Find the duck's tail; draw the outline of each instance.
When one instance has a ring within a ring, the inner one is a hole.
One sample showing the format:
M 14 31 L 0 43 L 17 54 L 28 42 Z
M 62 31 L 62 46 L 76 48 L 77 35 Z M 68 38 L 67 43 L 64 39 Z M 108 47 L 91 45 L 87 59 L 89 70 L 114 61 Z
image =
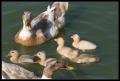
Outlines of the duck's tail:
M 55 7 L 54 11 L 55 15 L 54 13 L 56 19 L 57 18 L 58 18 L 65 15 L 65 14 L 68 9 L 68 2 L 54 2 L 52 5 L 52 7 Z

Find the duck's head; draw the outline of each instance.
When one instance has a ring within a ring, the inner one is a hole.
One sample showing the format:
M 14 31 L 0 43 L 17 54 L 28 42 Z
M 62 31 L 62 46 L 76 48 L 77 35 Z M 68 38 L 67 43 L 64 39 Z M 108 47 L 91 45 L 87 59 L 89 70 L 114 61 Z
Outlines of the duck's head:
M 19 54 L 17 50 L 11 50 L 7 56 L 14 57 L 19 57 L 20 54 Z
M 57 42 L 58 45 L 63 45 L 64 43 L 64 39 L 61 37 L 57 38 L 55 38 L 54 41 Z
M 41 51 L 39 52 L 35 55 L 33 57 L 34 62 L 36 62 L 45 61 L 46 57 L 46 55 L 44 51 Z
M 71 38 L 74 40 L 80 40 L 80 38 L 78 34 L 75 34 L 70 37 Z
M 31 28 L 31 22 L 32 18 L 31 14 L 32 16 L 31 12 L 27 11 L 25 11 L 22 16 L 23 20 L 23 28 L 27 29 L 28 30 L 32 29 Z

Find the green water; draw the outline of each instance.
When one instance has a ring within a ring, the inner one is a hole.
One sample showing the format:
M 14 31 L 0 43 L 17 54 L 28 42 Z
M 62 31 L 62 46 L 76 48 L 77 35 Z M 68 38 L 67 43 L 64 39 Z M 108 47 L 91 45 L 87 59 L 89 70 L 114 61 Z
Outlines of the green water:
M 79 34 L 82 40 L 83 39 L 88 40 L 94 42 L 98 47 L 95 52 L 94 54 L 98 56 L 101 60 L 99 63 L 96 63 L 84 65 L 74 63 L 68 60 L 76 69 L 73 71 L 60 70 L 56 72 L 53 78 L 56 79 L 117 79 L 118 77 L 118 3 L 116 2 L 70 2 L 69 5 L 69 9 L 66 15 L 66 24 L 64 27 L 64 32 L 62 33 L 65 40 L 65 45 L 71 47 L 72 40 L 69 37 L 75 33 Z M 47 57 L 50 57 L 61 58 L 59 54 L 56 51 L 57 44 L 52 40 L 51 40 L 44 44 L 38 46 L 30 47 L 24 47 L 15 43 L 14 38 L 15 35 L 19 30 L 22 26 L 22 15 L 24 11 L 31 11 L 34 17 L 46 10 L 46 7 L 51 4 L 53 3 L 51 2 L 2 2 L 2 60 L 7 61 L 5 62 L 10 62 L 8 58 L 5 57 L 11 49 L 16 49 L 22 54 L 26 54 L 33 55 L 39 51 L 43 50 L 47 52 Z M 24 66 L 22 66 L 34 72 L 37 76 L 41 76 L 43 67 L 41 65 L 37 64 L 29 64 Z

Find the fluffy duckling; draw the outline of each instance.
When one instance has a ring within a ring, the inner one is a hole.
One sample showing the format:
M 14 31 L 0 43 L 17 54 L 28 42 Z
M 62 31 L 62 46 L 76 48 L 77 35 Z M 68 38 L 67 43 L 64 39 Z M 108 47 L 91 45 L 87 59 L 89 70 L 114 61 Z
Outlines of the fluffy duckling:
M 46 58 L 46 55 L 44 51 L 41 51 L 39 52 L 35 55 L 33 57 L 34 62 L 38 63 L 43 66 L 46 66 L 46 63 L 49 61 L 57 60 L 54 58 Z
M 68 57 L 66 58 L 72 59 L 78 56 L 78 50 L 75 50 L 69 47 L 65 46 L 64 45 L 64 39 L 61 37 L 54 39 L 55 43 L 56 41 L 58 45 L 57 50 L 57 52 L 63 56 Z
M 79 56 L 71 60 L 76 63 L 86 64 L 96 62 L 100 61 L 99 60 L 99 58 L 94 55 L 88 54 L 80 54 Z
M 64 41 L 62 37 L 58 37 L 60 38 L 53 39 L 57 42 L 58 45 L 57 50 L 57 52 L 63 56 L 67 57 L 68 58 L 72 61 L 76 63 L 89 63 L 98 61 L 98 58 L 96 56 L 88 54 L 83 54 L 77 55 L 79 54 L 78 50 L 75 50 L 69 47 L 64 46 Z
M 29 55 L 22 55 L 16 50 L 11 50 L 8 55 L 9 57 L 10 55 L 10 61 L 14 63 L 24 64 L 27 63 L 36 63 L 33 61 L 33 57 Z
M 71 37 L 73 40 L 72 46 L 75 48 L 79 49 L 83 51 L 87 50 L 91 50 L 96 49 L 97 46 L 93 43 L 89 41 L 84 40 L 80 40 L 80 38 L 78 34 L 75 34 L 72 36 Z
M 69 66 L 65 64 L 66 63 L 62 60 L 55 60 L 53 61 L 52 61 L 48 63 L 47 64 L 45 68 L 43 69 L 43 73 L 41 78 L 36 76 L 34 73 L 34 72 L 29 71 L 20 66 L 13 64 L 4 62 L 3 60 L 2 62 L 2 79 L 52 79 L 53 75 L 55 72 L 56 71 L 60 69 L 65 69 L 70 70 L 72 69 L 69 69 Z
M 32 46 L 41 44 L 45 43 L 48 39 L 55 37 L 59 32 L 59 29 L 62 28 L 63 24 L 64 26 L 64 16 L 66 12 L 68 9 L 68 2 L 54 2 L 51 8 L 50 7 L 49 5 L 47 8 L 47 10 L 36 17 L 32 19 L 32 15 L 31 12 L 28 11 L 24 12 L 23 17 L 22 15 L 23 21 L 23 25 L 22 29 L 18 32 L 17 33 L 15 36 L 15 42 L 24 46 Z

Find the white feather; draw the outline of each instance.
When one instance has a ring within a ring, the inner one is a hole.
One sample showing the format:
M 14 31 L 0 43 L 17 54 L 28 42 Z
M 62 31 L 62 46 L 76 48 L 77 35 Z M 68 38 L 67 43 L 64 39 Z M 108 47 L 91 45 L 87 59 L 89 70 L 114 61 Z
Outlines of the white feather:
M 50 30 L 50 35 L 51 33 L 52 37 L 55 37 L 58 33 L 58 28 L 54 26 L 52 26 Z
M 26 40 L 27 39 L 31 36 L 31 32 L 23 27 L 23 28 L 20 33 L 19 36 L 22 40 Z

